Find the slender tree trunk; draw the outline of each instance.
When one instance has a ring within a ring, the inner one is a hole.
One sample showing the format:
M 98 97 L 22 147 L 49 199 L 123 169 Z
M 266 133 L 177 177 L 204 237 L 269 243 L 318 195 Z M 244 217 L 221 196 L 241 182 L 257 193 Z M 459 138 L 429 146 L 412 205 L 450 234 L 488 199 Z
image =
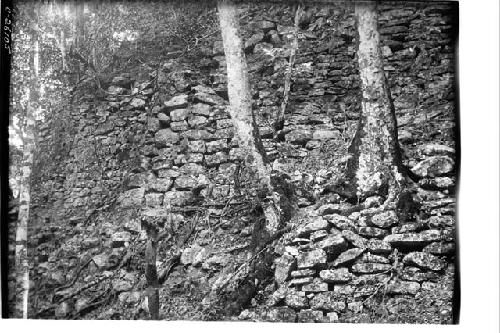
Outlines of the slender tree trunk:
M 377 4 L 375 0 L 368 2 L 355 2 L 355 13 L 358 25 L 359 41 L 359 47 L 357 52 L 362 92 L 362 110 L 356 135 L 349 149 L 353 156 L 349 161 L 347 177 L 355 188 L 357 199 L 362 199 L 375 194 L 392 195 L 395 189 L 403 178 L 400 172 L 401 159 L 397 135 L 397 129 L 395 113 L 386 77 L 384 73 L 380 43 L 380 38 L 377 25 Z
M 65 33 L 63 29 L 61 29 L 60 34 L 60 48 L 62 63 L 62 67 L 65 72 L 67 69 L 66 50 L 66 37 Z
M 84 39 L 84 3 L 80 1 L 74 1 L 73 7 L 75 18 L 73 26 L 73 43 L 72 48 L 76 53 L 81 52 L 83 37 Z M 78 64 L 77 69 L 77 81 L 79 81 L 81 77 L 81 64 Z
M 156 265 L 156 259 L 158 236 L 158 232 L 154 226 L 148 225 L 147 230 L 147 237 L 145 257 L 146 257 L 145 267 L 145 271 L 147 286 L 146 294 L 147 298 L 149 312 L 152 320 L 159 320 L 159 290 L 158 275 Z
M 252 109 L 252 99 L 246 60 L 243 52 L 242 41 L 239 32 L 239 25 L 236 6 L 230 1 L 220 0 L 218 4 L 219 19 L 227 65 L 228 85 L 228 91 L 230 106 L 229 111 L 240 146 L 244 150 L 245 162 L 253 174 L 258 184 L 258 189 L 266 219 L 266 230 L 271 235 L 275 233 L 278 228 L 281 218 L 281 212 L 279 206 L 279 196 L 274 190 L 271 180 L 270 166 L 267 159 Z
M 23 158 L 19 188 L 19 209 L 17 227 L 16 233 L 15 262 L 17 274 L 16 281 L 16 285 L 21 284 L 20 290 L 16 291 L 16 317 L 22 316 L 22 318 L 27 318 L 29 288 L 29 266 L 27 248 L 27 243 L 31 196 L 30 195 L 30 184 L 33 160 L 34 142 L 34 134 L 35 122 L 33 112 L 33 107 L 30 102 L 27 107 L 26 133 L 23 148 Z M 30 96 L 32 94 L 30 89 Z
M 91 61 L 93 68 L 97 71 L 98 68 L 97 63 L 97 59 L 96 48 L 94 44 L 92 45 L 91 54 Z
M 285 76 L 284 85 L 283 100 L 281 104 L 280 109 L 275 122 L 274 127 L 276 131 L 280 130 L 284 127 L 285 115 L 286 110 L 289 100 L 292 73 L 298 48 L 298 43 L 299 23 L 300 15 L 302 10 L 302 6 L 298 3 L 296 10 L 294 22 L 294 38 L 292 44 L 291 51 L 290 49 L 289 64 Z
M 17 278 L 17 283 L 21 282 L 21 286 L 20 290 L 16 292 L 16 317 L 22 315 L 23 318 L 28 318 L 29 274 L 28 247 L 27 245 L 31 197 L 30 193 L 31 187 L 31 177 L 35 146 L 35 110 L 38 106 L 38 102 L 39 98 L 38 94 L 39 54 L 38 29 L 36 21 L 34 24 L 35 28 L 33 34 L 33 50 L 31 62 L 33 76 L 29 93 L 28 103 L 26 113 L 26 125 L 23 148 L 23 158 L 19 191 L 19 204 L 18 223 L 16 233 L 16 246 L 15 251 Z
M 77 50 L 82 47 L 82 41 L 84 38 L 85 32 L 84 23 L 84 3 L 81 1 L 75 1 L 74 3 L 74 7 L 75 19 L 73 28 L 74 32 L 74 38 L 75 42 L 74 45 Z

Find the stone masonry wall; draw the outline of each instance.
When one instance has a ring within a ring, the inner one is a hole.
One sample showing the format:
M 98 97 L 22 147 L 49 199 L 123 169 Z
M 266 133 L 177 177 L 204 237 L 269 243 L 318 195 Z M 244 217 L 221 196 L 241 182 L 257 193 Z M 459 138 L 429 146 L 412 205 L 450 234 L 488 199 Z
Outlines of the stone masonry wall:
M 221 42 L 217 35 L 199 63 L 190 67 L 173 61 L 166 62 L 158 69 L 141 78 L 125 73 L 115 76 L 107 88 L 108 96 L 99 100 L 91 95 L 79 94 L 68 112 L 66 135 L 59 135 L 48 127 L 42 133 L 42 151 L 62 141 L 67 148 L 53 158 L 53 171 L 42 175 L 37 186 L 45 196 L 36 198 L 40 206 L 38 214 L 60 222 L 63 218 L 77 224 L 99 211 L 147 206 L 146 215 L 161 216 L 169 205 L 178 207 L 201 202 L 219 208 L 233 193 L 239 152 L 227 111 L 225 65 Z M 344 153 L 354 132 L 359 113 L 359 87 L 356 58 L 356 33 L 352 10 L 339 5 L 308 7 L 300 25 L 299 48 L 292 81 L 291 100 L 287 110 L 285 127 L 278 140 L 273 140 L 269 124 L 281 102 L 283 83 L 293 31 L 293 12 L 289 6 L 269 4 L 265 8 L 250 6 L 245 10 L 248 14 L 242 21 L 246 51 L 252 78 L 255 107 L 263 140 L 271 160 L 280 159 L 293 171 L 307 156 L 324 153 L 324 144 L 334 145 L 338 158 Z M 399 133 L 407 164 L 412 168 L 419 162 L 414 157 L 414 139 L 424 136 L 438 136 L 445 145 L 454 146 L 454 59 L 452 17 L 449 4 L 439 3 L 424 5 L 410 3 L 396 6 L 380 6 L 380 28 L 387 71 L 399 123 Z M 440 127 L 435 129 L 428 119 L 440 119 Z M 324 165 L 308 171 L 315 174 Z
M 216 34 L 209 38 L 197 63 L 183 63 L 181 58 L 165 61 L 156 68 L 146 66 L 137 73 L 115 73 L 106 84 L 107 94 L 97 94 L 83 85 L 92 83 L 92 78 L 77 88 L 70 104 L 61 108 L 40 130 L 39 151 L 33 182 L 32 225 L 47 224 L 43 232 L 35 232 L 30 238 L 34 256 L 33 281 L 63 286 L 71 278 L 83 253 L 94 261 L 94 271 L 113 269 L 136 238 L 144 238 L 137 215 L 163 218 L 172 207 L 175 223 L 185 221 L 181 209 L 205 207 L 220 213 L 239 186 L 251 190 L 251 183 L 241 178 L 240 154 L 228 112 L 225 65 L 220 36 Z M 417 297 L 426 291 L 441 292 L 440 281 L 454 270 L 455 210 L 455 107 L 454 40 L 456 31 L 450 4 L 434 2 L 430 4 L 400 3 L 381 5 L 379 20 L 386 70 L 395 104 L 404 163 L 421 178 L 417 195 L 422 205 L 420 217 L 397 222 L 396 211 L 362 217 L 358 212 L 345 217 L 338 214 L 343 204 L 334 200 L 316 208 L 310 193 L 297 188 L 300 209 L 292 231 L 284 236 L 276 250 L 275 281 L 264 306 L 244 311 L 239 319 L 283 321 L 341 321 L 365 314 L 371 296 L 381 291 L 396 296 L 392 309 L 405 306 L 405 297 Z M 356 33 L 352 7 L 336 4 L 328 6 L 308 6 L 300 22 L 299 44 L 284 128 L 274 139 L 270 124 L 281 104 L 284 79 L 293 33 L 293 11 L 291 6 L 270 3 L 243 7 L 241 21 L 252 84 L 255 111 L 266 150 L 271 161 L 292 174 L 292 182 L 322 185 L 338 172 L 355 131 L 360 112 L 356 49 Z M 224 260 L 203 252 L 201 268 L 186 258 L 205 249 L 196 244 L 182 252 L 181 265 L 187 269 L 200 269 L 215 281 L 227 274 L 235 255 L 224 254 Z M 121 269 L 112 287 L 120 291 L 128 290 L 139 277 L 139 273 Z M 251 237 L 252 220 L 240 220 L 223 227 L 242 238 Z M 53 239 L 60 228 L 65 228 L 65 239 Z M 450 315 L 448 305 L 443 304 L 443 318 Z M 380 198 L 370 198 L 375 205 Z

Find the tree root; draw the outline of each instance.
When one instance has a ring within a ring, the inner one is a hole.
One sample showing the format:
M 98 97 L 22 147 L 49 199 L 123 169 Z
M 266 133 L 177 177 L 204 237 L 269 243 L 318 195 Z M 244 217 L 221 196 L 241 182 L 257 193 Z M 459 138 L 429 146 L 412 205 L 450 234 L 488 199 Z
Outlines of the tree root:
M 114 278 L 117 273 L 124 266 L 128 260 L 126 259 L 130 254 L 131 249 L 129 249 L 123 256 L 120 262 L 112 275 L 108 276 L 102 276 L 98 277 L 94 280 L 79 288 L 75 291 L 59 300 L 56 305 L 53 305 L 39 311 L 35 314 L 35 318 L 40 316 L 47 312 L 55 310 L 59 304 L 74 297 L 78 295 L 82 292 L 97 285 L 102 282 L 109 279 Z M 64 286 L 59 287 L 55 289 L 54 293 L 71 287 L 75 284 L 79 277 L 81 273 L 85 268 L 94 259 L 90 258 L 81 266 L 77 270 L 74 277 L 70 283 Z M 95 299 L 100 298 L 99 297 L 93 298 Z
M 87 313 L 100 306 L 106 305 L 110 300 L 113 293 L 108 289 L 97 296 L 93 298 L 92 302 L 78 311 L 73 314 L 70 319 L 76 319 L 81 316 Z
M 183 246 L 185 245 L 193 233 L 197 223 L 199 219 L 199 214 L 197 214 L 195 218 L 191 224 L 189 229 L 185 236 L 180 240 L 175 249 L 174 254 L 170 260 L 166 268 L 160 273 L 158 277 L 158 282 L 161 286 L 166 280 L 175 266 L 179 264 Z
M 344 216 L 348 216 L 355 212 L 360 212 L 364 215 L 374 215 L 385 211 L 392 210 L 397 212 L 401 219 L 406 219 L 415 213 L 420 208 L 418 203 L 413 200 L 412 194 L 415 190 L 415 184 L 407 177 L 403 177 L 399 171 L 393 170 L 389 179 L 387 186 L 387 193 L 386 198 L 383 203 L 374 207 L 372 202 L 361 202 L 354 206 L 340 211 L 339 214 Z M 338 186 L 340 185 L 331 185 L 328 189 L 331 193 L 336 193 L 340 195 L 353 192 L 354 191 L 346 190 L 350 185 Z
M 74 297 L 84 291 L 98 284 L 107 279 L 109 279 L 114 276 L 105 276 L 97 279 L 79 288 L 75 291 L 59 300 L 57 304 L 41 310 L 40 311 L 36 313 L 35 318 L 36 318 L 45 313 L 56 309 L 58 305 Z
M 395 259 L 395 260 L 392 266 L 387 270 L 381 273 L 382 274 L 390 273 L 390 276 L 386 278 L 386 279 L 378 284 L 376 290 L 367 298 L 362 302 L 364 304 L 377 295 L 382 288 L 383 288 L 384 292 L 383 294 L 385 298 L 385 296 L 388 284 L 397 274 L 397 267 L 399 263 L 397 253 L 398 255 L 398 251 L 399 250 L 395 249 L 392 254 Z
M 174 267 L 176 267 L 180 262 L 181 253 L 176 253 L 169 261 L 169 263 L 165 269 L 159 274 L 158 281 L 159 285 L 162 285 L 168 278 Z
M 292 226 L 288 226 L 277 231 L 263 243 L 253 250 L 253 255 L 235 269 L 233 273 L 228 276 L 217 285 L 214 286 L 204 302 L 205 303 L 201 311 L 206 314 L 214 309 L 214 306 L 223 300 L 227 303 L 225 309 L 227 315 L 241 310 L 241 307 L 248 303 L 255 294 L 257 279 L 262 280 L 262 275 L 264 274 L 271 262 L 268 257 L 257 263 L 254 261 L 269 251 L 274 241 L 278 239 L 284 234 L 292 230 Z M 255 264 L 260 266 L 254 267 Z
M 81 273 L 91 261 L 93 261 L 92 257 L 91 259 L 90 257 L 85 263 L 78 268 L 76 272 L 74 277 L 71 282 L 63 286 L 61 286 L 55 289 L 54 292 L 57 292 L 61 290 L 66 289 L 74 285 L 78 279 Z

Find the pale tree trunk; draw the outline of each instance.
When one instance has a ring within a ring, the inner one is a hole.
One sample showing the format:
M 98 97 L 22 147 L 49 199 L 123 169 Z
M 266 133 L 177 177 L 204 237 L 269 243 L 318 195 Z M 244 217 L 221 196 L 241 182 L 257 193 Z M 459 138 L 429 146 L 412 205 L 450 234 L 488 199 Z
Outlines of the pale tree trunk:
M 299 21 L 302 10 L 302 6 L 298 3 L 296 10 L 294 21 L 294 37 L 290 51 L 289 62 L 285 76 L 284 85 L 283 100 L 281 104 L 280 109 L 275 122 L 274 126 L 275 130 L 279 130 L 284 127 L 285 115 L 286 110 L 289 100 L 292 73 L 298 48 Z
M 70 53 L 72 49 L 75 52 L 81 52 L 83 37 L 84 39 L 84 3 L 80 1 L 76 1 L 73 3 L 73 7 L 75 18 L 73 25 L 73 44 L 70 50 Z M 77 67 L 77 81 L 79 81 L 81 77 L 82 68 L 80 62 Z
M 145 264 L 145 273 L 147 285 L 146 295 L 147 299 L 148 308 L 150 315 L 151 319 L 155 320 L 159 320 L 159 290 L 158 275 L 156 265 L 156 260 L 158 236 L 158 232 L 155 226 L 148 224 L 146 226 L 147 238 L 145 256 L 146 261 Z
M 97 59 L 96 49 L 95 44 L 92 45 L 91 54 L 91 62 L 93 67 L 96 71 L 98 70 Z
M 228 85 L 228 93 L 230 105 L 229 112 L 233 123 L 240 147 L 244 152 L 245 163 L 252 173 L 258 184 L 258 191 L 262 200 L 262 204 L 266 220 L 266 231 L 271 235 L 277 231 L 281 218 L 281 212 L 279 206 L 279 196 L 274 190 L 271 180 L 271 172 L 252 109 L 252 99 L 246 60 L 243 51 L 239 28 L 238 16 L 236 6 L 230 1 L 222 1 L 218 2 L 219 19 L 227 65 Z
M 73 28 L 74 32 L 75 48 L 78 50 L 82 45 L 82 41 L 84 38 L 85 33 L 84 24 L 84 3 L 81 1 L 75 1 L 74 4 L 74 11 L 75 19 Z
M 61 55 L 62 63 L 62 67 L 65 72 L 67 69 L 66 50 L 66 36 L 64 31 L 63 28 L 60 32 L 60 44 L 59 42 Z
M 35 110 L 38 106 L 38 98 L 39 48 L 37 23 L 35 22 L 35 28 L 33 34 L 33 50 L 31 62 L 33 76 L 29 93 L 28 103 L 26 113 L 26 124 L 23 148 L 23 158 L 19 191 L 19 204 L 18 223 L 16 232 L 15 263 L 16 265 L 17 283 L 21 283 L 21 290 L 16 291 L 16 316 L 28 317 L 29 276 L 28 246 L 27 245 L 30 211 L 31 196 L 30 194 L 31 186 L 30 182 L 34 157 L 35 143 Z
M 16 272 L 16 286 L 20 285 L 20 289 L 16 291 L 16 300 L 15 317 L 27 318 L 29 287 L 29 266 L 27 248 L 27 243 L 31 196 L 30 195 L 30 181 L 32 169 L 34 144 L 34 134 L 35 122 L 33 112 L 33 106 L 28 101 L 26 122 L 25 137 L 23 148 L 23 160 L 21 166 L 21 172 L 19 184 L 19 209 L 16 233 L 15 262 Z M 32 94 L 30 88 L 30 96 Z
M 348 166 L 347 179 L 354 188 L 358 200 L 375 194 L 387 196 L 387 200 L 393 200 L 403 178 L 400 171 L 401 165 L 401 160 L 397 134 L 397 129 L 395 113 L 386 77 L 384 73 L 380 43 L 380 38 L 377 25 L 377 1 L 355 3 L 355 14 L 357 21 L 359 37 L 358 60 L 362 94 L 362 109 L 358 128 L 354 139 L 349 149 L 353 156 L 349 161 Z

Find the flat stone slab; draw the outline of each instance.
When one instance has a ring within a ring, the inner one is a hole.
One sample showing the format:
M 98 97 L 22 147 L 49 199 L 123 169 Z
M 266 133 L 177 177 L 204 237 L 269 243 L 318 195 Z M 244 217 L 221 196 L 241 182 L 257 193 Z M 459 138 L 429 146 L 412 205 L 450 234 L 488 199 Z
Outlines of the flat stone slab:
M 212 138 L 212 136 L 208 131 L 199 129 L 189 129 L 191 130 L 184 131 L 181 133 L 183 137 L 187 138 L 191 140 L 207 140 L 211 138 Z
M 403 259 L 404 264 L 413 265 L 425 269 L 435 271 L 440 271 L 446 267 L 446 262 L 433 255 L 429 253 L 423 252 L 411 252 L 406 255 Z
M 167 110 L 171 110 L 175 109 L 184 108 L 188 105 L 188 95 L 186 94 L 181 94 L 183 95 L 179 95 L 172 98 L 168 101 L 164 102 L 164 105 Z
M 317 130 L 313 132 L 312 138 L 315 140 L 324 140 L 337 139 L 341 137 L 340 132 L 341 131 L 335 130 Z
M 389 264 L 390 262 L 391 261 L 387 258 L 379 255 L 375 255 L 370 253 L 364 253 L 360 259 L 359 260 L 360 262 L 367 263 L 365 262 L 378 263 Z
M 162 205 L 164 196 L 162 193 L 149 193 L 145 195 L 145 205 L 149 207 L 159 207 Z
M 310 140 L 312 139 L 313 135 L 311 131 L 310 130 L 302 129 L 296 129 L 291 131 L 285 135 L 285 140 L 293 144 L 300 144 L 302 145 L 306 143 Z
M 380 274 L 376 273 L 378 274 L 366 274 L 358 276 L 351 281 L 350 285 L 354 285 L 358 286 L 363 285 L 376 285 L 382 283 L 384 283 L 389 275 L 390 274 Z
M 315 292 L 313 293 L 319 292 L 323 292 L 328 291 L 328 284 L 324 282 L 319 278 L 315 278 L 312 282 L 308 284 L 304 284 L 302 287 L 302 291 L 307 292 Z
M 125 93 L 126 89 L 122 87 L 114 86 L 110 86 L 108 89 L 108 91 L 110 94 L 117 95 Z
M 288 284 L 290 286 L 298 286 L 310 283 L 312 283 L 314 279 L 313 277 L 307 276 L 309 277 L 296 278 L 291 280 Z
M 335 294 L 337 298 L 341 298 L 343 296 L 349 296 L 353 295 L 355 291 L 355 287 L 348 284 L 344 285 L 335 285 L 334 288 L 334 292 L 333 290 L 334 296 Z
M 392 281 L 394 282 L 390 282 L 387 286 L 387 293 L 390 295 L 415 295 L 420 289 L 420 283 L 416 282 L 400 281 Z
M 295 322 L 297 317 L 296 312 L 292 309 L 288 307 L 284 306 L 286 307 L 279 307 L 271 309 L 267 312 L 265 318 L 267 321 L 274 322 Z
M 299 252 L 298 248 L 296 246 L 292 246 L 288 245 L 289 246 L 285 246 L 285 253 L 294 256 L 298 256 Z
M 336 292 L 329 292 L 319 293 L 313 297 L 310 301 L 311 309 L 316 310 L 336 311 L 337 312 L 342 311 L 346 309 L 346 305 L 345 301 L 340 301 L 335 293 Z
M 354 273 L 365 274 L 371 274 L 384 272 L 388 271 L 391 267 L 391 265 L 389 264 L 377 263 L 368 262 L 370 263 L 358 263 L 352 266 L 351 269 Z
M 167 125 L 169 124 L 171 120 L 169 116 L 163 113 L 158 113 L 157 117 L 161 125 Z
M 430 228 L 434 228 L 453 227 L 455 224 L 455 218 L 452 216 L 448 216 L 444 215 L 446 216 L 431 216 L 426 222 Z
M 143 202 L 145 193 L 145 189 L 143 188 L 138 188 L 136 189 L 131 189 L 119 195 L 118 202 L 124 207 L 130 207 L 141 206 Z
M 311 241 L 318 241 L 322 239 L 323 239 L 328 236 L 328 232 L 325 230 L 320 230 L 313 232 L 309 237 Z
M 213 106 L 214 105 L 222 105 L 226 104 L 226 101 L 221 97 L 217 95 L 204 92 L 198 92 L 194 94 L 194 100 L 203 103 Z
M 130 103 L 131 106 L 138 109 L 143 108 L 145 108 L 144 107 L 146 103 L 143 99 L 137 98 L 133 98 Z
M 169 129 L 163 129 L 158 131 L 155 135 L 155 139 L 156 145 L 160 148 L 170 146 L 176 144 L 179 140 L 179 134 L 176 133 Z
M 366 243 L 366 247 L 369 252 L 376 254 L 387 254 L 391 253 L 392 249 L 391 245 L 387 242 L 379 239 L 371 239 Z
M 366 237 L 373 238 L 382 238 L 388 235 L 389 233 L 387 230 L 375 227 L 359 227 L 357 230 L 359 235 Z
M 290 241 L 290 244 L 299 244 L 301 245 L 310 243 L 312 241 L 308 238 L 306 238 L 296 237 Z
M 194 114 L 203 116 L 207 117 L 210 116 L 211 106 L 207 104 L 201 103 L 197 103 L 192 105 L 191 104 L 190 109 L 191 113 Z
M 171 121 L 176 122 L 178 122 L 183 121 L 189 116 L 190 112 L 188 109 L 183 108 L 181 109 L 172 110 L 170 113 L 170 115 Z
M 328 226 L 328 222 L 322 218 L 320 217 L 314 217 L 311 221 L 302 226 L 298 228 L 297 232 L 297 236 L 299 237 L 303 237 L 307 236 L 316 231 L 322 230 L 326 230 Z
M 357 286 L 355 291 L 353 295 L 355 300 L 359 300 L 364 298 L 369 297 L 375 293 L 379 290 L 379 287 L 375 285 L 361 285 Z
M 310 269 L 303 269 L 305 270 L 300 270 L 292 271 L 291 273 L 291 277 L 293 278 L 310 277 L 316 274 L 316 270 Z
M 373 215 L 370 220 L 369 220 L 371 224 L 379 228 L 389 228 L 399 223 L 399 220 L 397 216 L 395 211 L 391 210 L 390 211 L 386 211 Z
M 202 85 L 197 85 L 193 87 L 190 89 L 196 93 L 199 92 L 203 92 L 209 94 L 216 94 L 214 90 L 210 87 Z
M 191 189 L 196 187 L 199 183 L 197 179 L 195 177 L 191 176 L 186 176 L 185 175 L 178 177 L 175 181 L 175 185 L 176 189 Z
M 425 227 L 424 223 L 420 222 L 409 222 L 411 223 L 407 223 L 391 228 L 392 234 L 402 234 L 413 233 L 417 233 L 425 228 Z
M 449 189 L 455 186 L 455 182 L 453 178 L 447 177 L 437 177 L 433 178 L 426 178 L 419 181 L 419 185 L 424 189 L 435 190 L 440 190 Z
M 406 266 L 408 267 L 404 267 L 402 272 L 401 277 L 404 280 L 420 282 L 427 281 L 433 281 L 438 279 L 439 278 L 438 274 L 432 271 L 426 271 L 414 266 Z
M 363 308 L 363 302 L 349 302 L 347 305 L 348 309 L 354 313 L 358 313 L 362 312 Z
M 423 252 L 427 252 L 436 255 L 451 255 L 455 254 L 455 244 L 452 242 L 435 242 L 426 246 L 423 250 Z
M 356 225 L 352 220 L 344 216 L 337 214 L 326 214 L 328 215 L 323 215 L 324 220 L 325 219 L 336 228 L 342 230 L 355 230 L 357 226 Z
M 313 250 L 305 253 L 299 254 L 298 259 L 297 257 L 298 268 L 301 269 L 311 268 L 313 267 L 325 265 L 327 260 L 327 256 L 325 251 L 321 249 L 315 249 Z
M 454 156 L 455 152 L 455 149 L 445 145 L 439 144 L 428 144 L 422 147 L 419 147 L 421 151 L 424 155 L 430 156 L 437 155 L 445 155 Z
M 419 233 L 393 234 L 386 236 L 383 240 L 388 243 L 392 246 L 397 248 L 412 249 L 418 249 L 422 248 L 430 243 L 437 241 L 441 239 L 441 232 L 437 230 L 429 230 Z
M 318 323 L 323 321 L 323 312 L 319 310 L 303 309 L 298 314 L 298 322 L 301 323 Z
M 342 210 L 343 206 L 338 204 L 327 204 L 320 206 L 317 211 L 320 216 L 328 215 L 333 214 L 338 214 Z
M 92 258 L 92 259 L 94 263 L 99 269 L 102 269 L 113 266 L 110 260 L 110 256 L 104 253 L 96 255 Z
M 453 170 L 454 166 L 454 160 L 447 156 L 432 156 L 420 162 L 411 169 L 414 173 L 421 177 L 434 177 L 444 175 L 449 173 Z
M 327 323 L 335 323 L 339 321 L 338 314 L 335 312 L 328 312 L 324 317 L 322 322 Z
M 343 230 L 342 232 L 342 236 L 350 243 L 355 246 L 359 248 L 365 248 L 367 243 L 367 240 L 352 231 L 348 230 Z
M 132 237 L 130 233 L 126 231 L 118 231 L 120 232 L 116 232 L 111 235 L 111 247 L 115 248 L 118 247 L 122 247 L 126 245 L 124 244 L 130 242 L 130 238 Z
M 324 239 L 318 242 L 314 245 L 317 249 L 318 248 L 325 250 L 328 254 L 338 254 L 347 249 L 347 243 L 343 237 L 341 235 L 337 234 L 338 235 L 330 235 Z
M 345 265 L 352 262 L 362 255 L 362 253 L 366 250 L 364 249 L 356 248 L 352 248 L 340 254 L 337 259 L 333 262 L 333 266 L 336 267 L 341 265 Z
M 341 268 L 337 269 L 322 270 L 319 274 L 321 279 L 326 282 L 333 283 L 344 283 L 349 281 L 352 279 L 352 275 L 347 268 Z
M 305 292 L 302 292 L 293 290 L 289 290 L 286 295 L 285 298 L 285 304 L 290 307 L 294 309 L 304 309 L 308 307 L 309 305 L 308 299 L 306 297 Z

